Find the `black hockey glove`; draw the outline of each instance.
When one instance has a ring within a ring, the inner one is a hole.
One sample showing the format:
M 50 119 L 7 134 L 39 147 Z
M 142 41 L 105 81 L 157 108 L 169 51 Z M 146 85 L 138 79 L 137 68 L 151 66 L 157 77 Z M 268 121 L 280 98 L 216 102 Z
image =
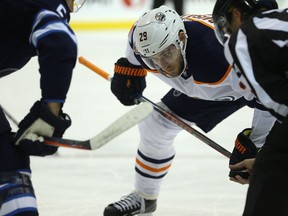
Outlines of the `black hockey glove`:
M 114 76 L 111 83 L 111 90 L 112 92 L 122 104 L 128 106 L 136 104 L 139 104 L 140 102 L 138 98 L 142 93 L 146 87 L 146 82 L 145 77 L 148 73 L 140 66 L 136 66 L 132 64 L 125 58 L 120 58 L 115 64 L 114 72 Z
M 16 134 L 15 139 L 15 144 L 24 152 L 29 155 L 41 156 L 52 155 L 57 151 L 58 147 L 50 146 L 43 143 L 44 139 L 40 136 L 47 136 L 62 137 L 66 129 L 71 126 L 71 121 L 69 115 L 62 113 L 59 118 L 53 114 L 45 104 L 40 101 L 37 101 L 30 110 L 30 111 L 25 117 L 19 124 L 19 129 Z
M 256 157 L 258 151 L 255 145 L 251 140 L 249 137 L 250 134 L 252 129 L 248 128 L 244 130 L 240 133 L 239 133 L 235 141 L 235 145 L 230 158 L 229 163 L 231 165 L 233 165 L 242 161 L 245 159 L 254 158 Z M 234 177 L 237 175 L 241 175 L 242 177 L 247 179 L 249 176 L 247 172 L 244 172 L 240 170 L 231 170 L 229 174 L 229 177 Z

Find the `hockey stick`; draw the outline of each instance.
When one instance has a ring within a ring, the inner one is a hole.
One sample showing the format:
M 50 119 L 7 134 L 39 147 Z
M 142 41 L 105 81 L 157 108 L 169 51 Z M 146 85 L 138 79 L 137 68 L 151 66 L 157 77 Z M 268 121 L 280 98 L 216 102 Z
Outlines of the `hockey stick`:
M 92 138 L 88 140 L 82 141 L 67 139 L 51 137 L 45 137 L 45 143 L 49 145 L 59 146 L 73 148 L 83 149 L 90 150 L 94 150 L 99 148 L 127 130 L 137 124 L 145 118 L 151 113 L 153 109 L 152 105 L 148 103 L 144 103 L 143 105 L 141 104 L 135 107 L 128 112 L 123 115 L 111 124 L 101 132 Z
M 147 98 L 143 96 L 140 96 L 140 100 L 152 104 L 155 110 L 168 119 L 177 125 L 205 143 L 206 144 L 213 148 L 217 151 L 222 154 L 228 158 L 230 158 L 231 154 L 230 152 L 209 138 L 195 129 L 185 122 L 172 113 L 167 111 L 153 102 Z M 111 81 L 112 79 L 109 74 L 83 57 L 79 57 L 79 62 L 108 81 Z
M 137 124 L 145 118 L 152 112 L 153 108 L 152 104 L 147 103 L 143 103 L 135 107 L 120 117 L 106 128 L 99 133 L 95 136 L 90 139 L 82 141 L 69 139 L 60 138 L 52 137 L 44 137 L 44 143 L 50 145 L 60 147 L 64 147 L 80 149 L 89 150 L 94 150 L 99 148 L 113 139 L 124 132 Z M 7 110 L 2 107 L 3 111 L 7 116 L 9 118 L 18 126 L 18 122 Z
M 12 121 L 14 125 L 18 127 L 19 122 L 15 119 L 17 118 L 14 118 L 2 105 L 1 107 L 5 115 Z

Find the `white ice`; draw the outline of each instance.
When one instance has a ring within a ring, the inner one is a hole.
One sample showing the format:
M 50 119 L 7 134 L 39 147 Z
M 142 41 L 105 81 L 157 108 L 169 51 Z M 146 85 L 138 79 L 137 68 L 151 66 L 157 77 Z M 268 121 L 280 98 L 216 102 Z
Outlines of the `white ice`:
M 58 155 L 44 158 L 32 157 L 31 164 L 33 171 L 33 181 L 37 196 L 41 216 L 101 216 L 106 205 L 117 200 L 134 189 L 134 158 L 139 139 L 137 127 L 134 127 L 96 151 L 87 151 L 61 148 Z M 155 216 L 240 216 L 244 207 L 247 185 L 242 185 L 231 182 L 228 177 L 228 159 L 184 130 L 179 135 L 175 141 L 177 153 L 174 163 L 163 184 L 158 202 L 158 207 Z M 108 82 L 78 63 L 75 70 L 71 87 L 63 110 L 71 116 L 73 123 L 66 133 L 64 137 L 82 140 L 91 138 L 131 108 L 120 104 L 110 91 Z M 20 71 L 7 77 L 0 79 L 0 91 L 1 103 L 16 119 L 21 120 L 35 101 L 40 98 L 38 67 L 37 59 L 32 59 L 27 66 Z M 95 31 L 93 32 L 76 32 L 79 44 L 79 56 L 83 56 L 108 72 L 112 74 L 115 61 L 125 53 L 127 31 Z M 233 149 L 234 140 L 239 131 L 251 125 L 252 109 L 244 108 L 221 123 L 211 132 L 206 135 L 230 151 Z M 147 80 L 148 85 L 144 95 L 156 103 L 170 88 L 152 75 L 148 75 Z M 18 129 L 13 124 L 13 130 Z

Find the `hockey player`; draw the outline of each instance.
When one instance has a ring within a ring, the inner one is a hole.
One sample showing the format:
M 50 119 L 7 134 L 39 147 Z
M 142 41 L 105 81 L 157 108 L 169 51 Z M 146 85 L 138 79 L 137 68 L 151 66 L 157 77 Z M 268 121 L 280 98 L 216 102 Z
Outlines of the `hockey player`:
M 20 123 L 18 132 L 14 135 L 1 107 L 0 108 L 0 216 L 37 216 L 38 212 L 36 198 L 31 179 L 30 161 L 29 156 L 32 155 L 40 156 L 51 155 L 57 151 L 57 147 L 51 147 L 44 144 L 41 135 L 61 137 L 67 128 L 71 125 L 71 121 L 68 115 L 62 112 L 62 107 L 65 101 L 70 84 L 73 69 L 75 65 L 77 57 L 77 43 L 76 38 L 72 30 L 68 24 L 70 17 L 70 12 L 75 12 L 81 7 L 85 0 L 20 0 L 1 0 L 0 17 L 0 27 L 1 31 L 0 40 L 0 76 L 2 77 L 10 74 L 22 68 L 32 57 L 37 56 L 39 64 L 39 71 L 41 75 L 40 83 L 41 93 L 41 99 L 35 102 L 30 111 Z M 19 92 L 24 99 L 26 93 Z M 17 99 L 10 98 L 15 101 L 15 106 L 17 106 Z
M 111 90 L 123 105 L 134 105 L 146 86 L 145 77 L 147 69 L 152 70 L 153 74 L 171 86 L 172 88 L 162 99 L 160 103 L 165 109 L 170 110 L 190 124 L 194 123 L 205 132 L 209 131 L 224 119 L 247 104 L 256 105 L 253 94 L 239 85 L 239 80 L 235 73 L 231 72 L 231 68 L 225 59 L 223 52 L 223 47 L 217 40 L 214 33 L 213 21 L 209 15 L 192 15 L 182 18 L 173 10 L 165 6 L 147 12 L 142 15 L 129 33 L 129 41 L 125 58 L 121 58 L 116 62 L 114 74 L 111 84 Z M 155 111 L 151 115 L 139 124 L 141 138 L 136 157 L 136 168 L 135 191 L 118 201 L 107 206 L 104 211 L 104 216 L 134 215 L 144 213 L 150 213 L 155 211 L 162 181 L 168 172 L 174 158 L 175 152 L 173 145 L 174 138 L 182 129 Z M 238 135 L 237 140 L 238 144 L 244 145 L 247 151 L 243 155 L 234 147 L 230 163 L 234 164 L 245 158 L 254 157 L 257 152 L 255 145 L 259 148 L 263 145 L 265 138 L 275 119 L 266 111 L 255 108 L 252 131 L 246 130 Z M 256 126 L 261 123 L 261 128 Z
M 242 83 L 256 95 L 263 105 L 267 107 L 272 114 L 276 116 L 278 120 L 267 137 L 265 144 L 255 159 L 245 160 L 231 167 L 234 169 L 241 169 L 246 168 L 252 172 L 249 182 L 249 187 L 243 216 L 269 216 L 273 215 L 282 216 L 288 216 L 288 197 L 287 199 L 288 189 L 287 185 L 288 179 L 288 147 L 287 143 L 288 121 L 288 82 L 287 77 L 288 65 L 287 61 L 288 53 L 288 34 L 287 30 L 288 22 L 288 16 L 287 9 L 278 9 L 277 3 L 273 0 L 217 0 L 213 12 L 213 17 L 215 21 L 217 38 L 224 44 L 226 34 L 225 51 L 225 55 L 227 59 L 233 66 Z M 233 180 L 242 183 L 248 183 L 238 175 Z

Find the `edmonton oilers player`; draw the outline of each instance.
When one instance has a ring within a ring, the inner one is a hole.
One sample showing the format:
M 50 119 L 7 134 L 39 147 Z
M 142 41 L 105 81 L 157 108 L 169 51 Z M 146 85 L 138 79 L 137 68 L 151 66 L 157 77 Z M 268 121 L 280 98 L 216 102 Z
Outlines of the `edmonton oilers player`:
M 20 0 L 1 0 L 0 17 L 0 27 L 1 31 L 0 38 L 0 76 L 2 77 L 10 74 L 22 68 L 32 57 L 37 56 L 39 64 L 41 96 L 39 100 L 35 102 L 30 111 L 20 123 L 16 135 L 11 132 L 11 128 L 0 106 L 0 215 L 19 216 L 34 216 L 38 215 L 37 203 L 31 179 L 30 161 L 29 156 L 32 155 L 40 156 L 51 155 L 57 151 L 57 147 L 47 146 L 41 142 L 44 139 L 40 135 L 61 137 L 67 128 L 71 125 L 71 121 L 68 115 L 62 112 L 62 108 L 71 82 L 72 72 L 76 62 L 77 56 L 77 43 L 75 35 L 68 24 L 70 17 L 70 12 L 76 12 L 83 4 L 86 0 Z M 25 91 L 18 94 L 23 98 L 26 98 Z M 10 98 L 15 101 L 15 106 L 17 106 L 17 99 Z M 32 82 L 28 78 L 26 82 Z M 9 89 L 6 90 L 9 94 Z
M 134 105 L 137 101 L 137 95 L 141 94 L 146 86 L 145 76 L 148 70 L 172 87 L 159 104 L 166 109 L 170 110 L 190 124 L 195 124 L 205 132 L 212 130 L 221 121 L 239 109 L 248 104 L 255 108 L 252 129 L 257 124 L 262 125 L 256 129 L 243 130 L 237 137 L 237 147 L 234 148 L 230 161 L 231 165 L 246 158 L 255 157 L 257 149 L 263 145 L 266 136 L 275 120 L 267 111 L 261 110 L 262 106 L 255 102 L 254 95 L 243 86 L 239 85 L 239 81 L 237 75 L 231 71 L 231 67 L 225 59 L 222 46 L 215 37 L 213 22 L 210 16 L 204 15 L 192 15 L 181 18 L 175 11 L 165 6 L 157 8 L 144 13 L 130 31 L 128 45 L 125 58 L 120 58 L 115 65 L 114 76 L 111 83 L 111 90 L 121 103 L 125 105 Z M 173 143 L 176 136 L 182 129 L 155 111 L 151 115 L 139 124 L 140 134 L 140 142 L 136 156 L 135 173 L 135 190 L 120 200 L 107 206 L 104 211 L 105 216 L 135 215 L 155 212 L 162 181 L 172 164 L 175 154 Z M 237 151 L 239 145 L 244 146 L 247 151 Z

